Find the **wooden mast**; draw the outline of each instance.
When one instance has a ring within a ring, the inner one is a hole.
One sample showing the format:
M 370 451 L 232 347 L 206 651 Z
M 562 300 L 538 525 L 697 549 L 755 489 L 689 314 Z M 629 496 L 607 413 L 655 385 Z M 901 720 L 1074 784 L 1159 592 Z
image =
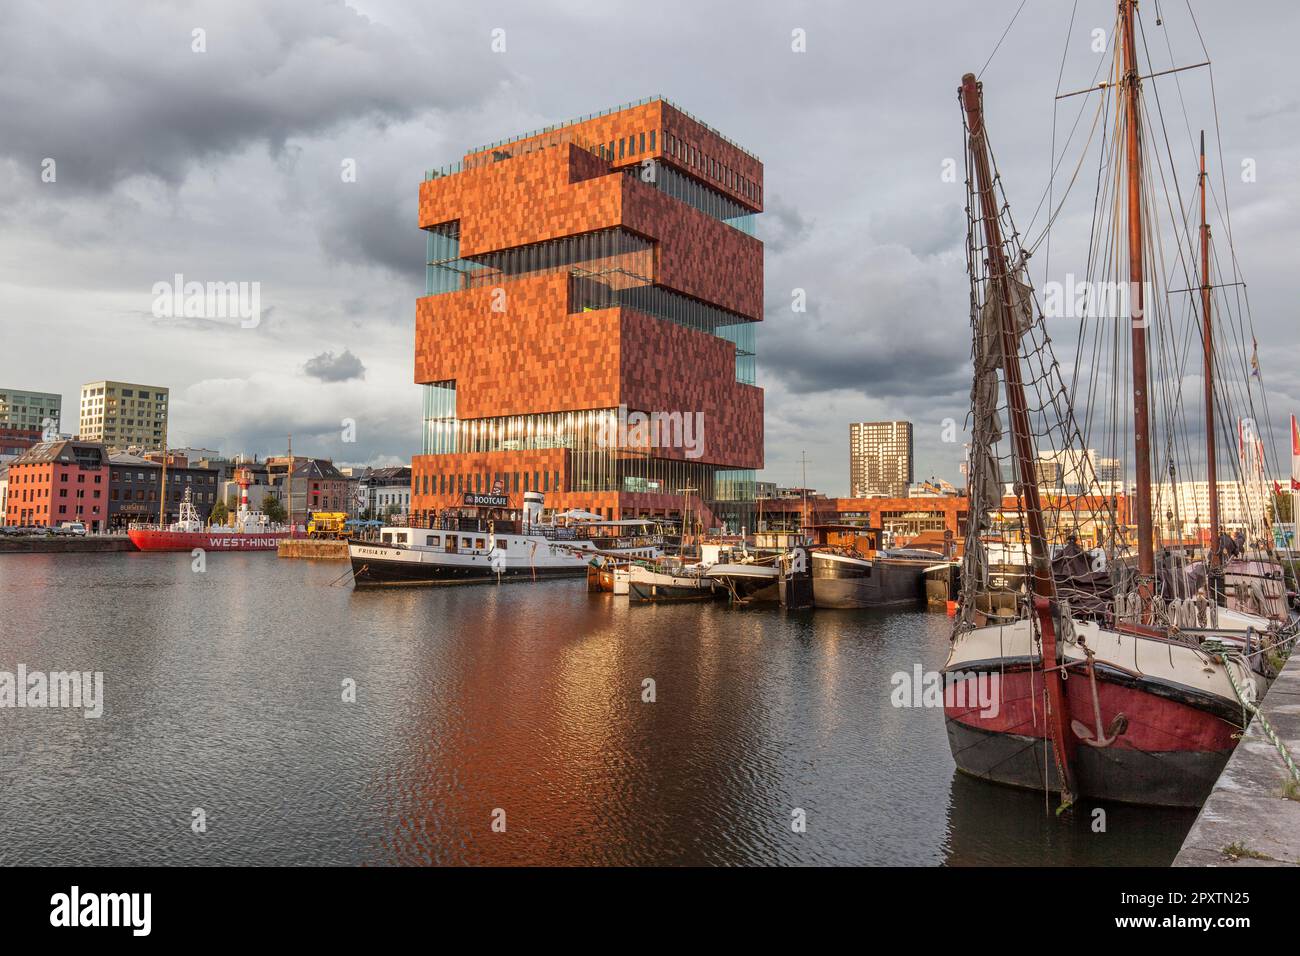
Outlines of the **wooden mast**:
M 968 147 L 975 173 L 979 210 L 969 210 L 983 221 L 990 286 L 987 302 L 995 303 L 999 316 L 1001 361 L 1017 469 L 1017 487 L 1023 503 L 1030 541 L 1035 603 L 1042 640 L 1042 660 L 1049 711 L 1048 720 L 1064 805 L 1072 803 L 1075 789 L 1073 767 L 1073 738 L 1066 732 L 1069 716 L 1058 656 L 1053 613 L 1056 596 L 1035 464 L 1036 455 L 1032 437 L 1020 361 L 1020 331 L 1012 300 L 1011 278 L 1000 229 L 1000 212 L 995 196 L 982 109 L 982 87 L 973 73 L 964 74 L 960 93 L 966 116 L 969 139 Z
M 1221 567 L 1219 503 L 1217 489 L 1217 474 L 1215 428 L 1214 362 L 1210 265 L 1210 229 L 1207 218 L 1206 199 L 1206 177 L 1205 134 L 1202 129 L 1200 144 L 1200 164 L 1199 177 L 1201 228 L 1201 294 L 1204 365 L 1203 370 L 1205 403 L 1207 470 L 1210 535 L 1208 558 L 1209 583 L 1212 597 L 1217 597 L 1219 590 L 1217 582 Z
M 982 87 L 972 73 L 963 76 L 962 93 L 967 120 L 980 209 L 971 211 L 982 219 L 989 263 L 990 300 L 995 302 L 1000 315 L 1000 343 L 1006 395 L 1014 446 L 1019 490 L 1023 498 L 1030 541 L 1035 594 L 1050 599 L 1056 596 L 1051 570 L 1040 494 L 1035 465 L 1036 454 L 1029 420 L 1020 361 L 1020 334 L 1011 299 L 1010 271 L 1007 264 L 1000 228 L 999 211 L 994 193 L 982 112 Z
M 1125 112 L 1126 148 L 1126 170 L 1128 190 L 1128 230 L 1130 321 L 1133 379 L 1137 530 L 1139 555 L 1139 589 L 1142 596 L 1145 616 L 1153 590 L 1155 569 L 1154 562 L 1150 435 L 1149 386 L 1146 327 L 1147 323 L 1144 275 L 1144 240 L 1141 193 L 1142 182 L 1141 149 L 1140 82 L 1135 46 L 1134 15 L 1138 0 L 1119 0 L 1124 75 L 1122 84 Z
M 168 442 L 166 421 L 164 422 L 163 429 L 162 452 L 160 480 L 160 489 L 159 530 L 164 530 L 166 526 L 165 515 L 167 471 L 167 446 Z

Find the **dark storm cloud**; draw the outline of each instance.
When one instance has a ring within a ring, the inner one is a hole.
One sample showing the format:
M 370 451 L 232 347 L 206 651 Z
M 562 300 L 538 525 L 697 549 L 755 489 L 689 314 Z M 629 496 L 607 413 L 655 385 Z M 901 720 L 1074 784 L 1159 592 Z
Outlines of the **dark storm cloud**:
M 906 326 L 897 329 L 895 338 L 887 339 L 874 333 L 855 335 L 764 336 L 762 358 L 763 370 L 781 379 L 794 395 L 844 389 L 854 390 L 873 398 L 930 398 L 968 392 L 970 379 L 968 351 L 963 341 L 951 339 L 935 341 L 910 340 Z
M 341 261 L 365 261 L 378 265 L 411 283 L 413 296 L 421 293 L 418 287 L 423 276 L 425 247 L 413 221 L 412 206 L 416 191 L 411 183 L 388 178 L 366 177 L 340 191 L 341 195 L 333 200 L 325 214 L 329 221 L 320 238 L 327 254 Z
M 349 350 L 345 350 L 336 356 L 333 351 L 325 351 L 308 360 L 303 368 L 306 374 L 323 382 L 335 383 L 364 378 L 365 368 L 360 359 Z
M 175 185 L 198 163 L 216 160 L 258 141 L 277 151 L 292 136 L 316 134 L 360 117 L 375 122 L 404 118 L 435 106 L 465 102 L 471 87 L 455 83 L 453 69 L 438 77 L 424 66 L 429 51 L 419 49 L 410 39 L 376 24 L 343 3 L 298 1 L 271 4 L 231 3 L 214 6 L 150 6 L 147 12 L 101 3 L 57 4 L 23 2 L 7 7 L 0 43 L 4 82 L 0 84 L 0 154 L 11 157 L 37 181 L 45 157 L 55 159 L 58 184 L 76 191 L 103 191 L 132 176 L 149 176 Z M 206 53 L 193 50 L 195 29 L 203 30 Z

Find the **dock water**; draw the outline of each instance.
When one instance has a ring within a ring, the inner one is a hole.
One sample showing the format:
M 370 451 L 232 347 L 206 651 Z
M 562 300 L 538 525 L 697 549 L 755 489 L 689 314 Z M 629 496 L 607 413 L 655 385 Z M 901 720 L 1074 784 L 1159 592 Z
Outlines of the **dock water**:
M 1192 827 L 1172 865 L 1178 866 L 1300 866 L 1300 787 L 1288 787 L 1289 773 L 1274 743 L 1269 739 L 1257 717 L 1243 736 Z M 1265 718 L 1296 760 L 1300 762 L 1300 654 L 1293 653 L 1259 706 Z

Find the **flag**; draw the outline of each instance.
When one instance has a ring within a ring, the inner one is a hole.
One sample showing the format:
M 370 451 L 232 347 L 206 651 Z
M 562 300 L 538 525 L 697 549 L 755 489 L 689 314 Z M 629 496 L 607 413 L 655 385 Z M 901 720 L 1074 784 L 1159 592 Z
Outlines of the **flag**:
M 1300 430 L 1294 413 L 1291 418 L 1292 457 L 1291 462 L 1291 491 L 1300 491 Z
M 1251 373 L 1255 378 L 1260 378 L 1260 369 L 1258 351 L 1258 344 L 1256 339 L 1252 336 L 1252 344 Z

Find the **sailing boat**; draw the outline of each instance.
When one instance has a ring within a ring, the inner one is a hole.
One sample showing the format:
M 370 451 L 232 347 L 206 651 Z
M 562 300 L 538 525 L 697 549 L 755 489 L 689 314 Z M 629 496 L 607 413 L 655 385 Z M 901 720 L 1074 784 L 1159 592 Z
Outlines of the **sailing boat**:
M 1081 796 L 1139 804 L 1195 807 L 1203 802 L 1226 762 L 1245 723 L 1245 704 L 1257 698 L 1257 679 L 1234 646 L 1179 629 L 1186 610 L 1159 587 L 1153 520 L 1150 380 L 1147 353 L 1146 281 L 1140 90 L 1135 44 L 1133 0 L 1119 0 L 1120 42 L 1116 53 L 1117 127 L 1124 149 L 1114 202 L 1125 207 L 1127 248 L 1109 250 L 1116 262 L 1127 260 L 1129 341 L 1133 380 L 1131 414 L 1136 492 L 1136 564 L 1132 560 L 1127 521 L 1120 522 L 1113 496 L 1090 494 L 1050 498 L 1041 491 L 1038 463 L 1044 442 L 1055 450 L 1078 449 L 1084 438 L 1040 311 L 1036 310 L 1025 261 L 988 145 L 982 86 L 973 74 L 964 75 L 959 93 L 965 120 L 969 169 L 968 238 L 974 365 L 969 525 L 960 604 L 945 672 L 945 719 L 953 756 L 960 771 L 999 783 L 1060 793 L 1063 807 Z M 1028 559 L 1024 592 L 991 594 L 986 540 L 996 513 L 1017 512 Z M 1004 411 L 1009 421 L 1014 500 L 1009 510 L 1002 499 L 1003 464 L 998 455 Z M 1110 535 L 1106 547 L 1087 552 L 1077 544 L 1083 512 L 1101 516 L 1095 535 Z M 975 682 L 996 686 L 997 707 L 983 706 Z

